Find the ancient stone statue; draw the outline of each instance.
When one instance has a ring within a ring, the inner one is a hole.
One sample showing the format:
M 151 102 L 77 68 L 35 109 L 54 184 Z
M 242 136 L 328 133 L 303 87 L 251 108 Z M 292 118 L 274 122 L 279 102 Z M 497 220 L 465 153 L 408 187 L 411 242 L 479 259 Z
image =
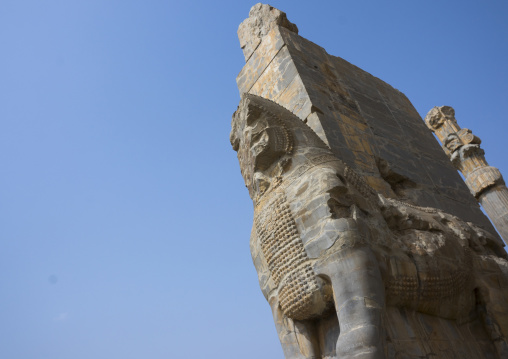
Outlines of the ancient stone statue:
M 508 358 L 508 263 L 501 239 L 477 226 L 435 208 L 421 207 L 383 196 L 367 184 L 363 177 L 334 155 L 327 144 L 303 121 L 291 112 L 271 101 L 255 95 L 243 94 L 238 108 L 233 117 L 230 139 L 239 161 L 242 175 L 254 205 L 254 222 L 251 234 L 250 247 L 262 291 L 271 307 L 276 327 L 286 358 L 414 358 L 431 357 L 446 358 L 445 354 L 429 355 L 432 351 L 424 340 L 449 343 L 464 347 L 454 349 L 454 353 L 463 353 L 461 358 L 477 358 L 484 354 Z M 423 325 L 431 320 L 447 338 L 426 338 L 424 333 L 416 333 L 416 325 L 398 330 L 404 315 Z M 477 332 L 467 328 L 480 328 Z

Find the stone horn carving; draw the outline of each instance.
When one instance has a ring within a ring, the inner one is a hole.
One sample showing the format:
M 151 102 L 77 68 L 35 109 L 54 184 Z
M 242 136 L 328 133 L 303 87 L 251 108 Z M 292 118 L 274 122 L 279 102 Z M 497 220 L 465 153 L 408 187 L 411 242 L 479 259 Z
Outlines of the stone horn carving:
M 436 135 L 442 143 L 442 147 L 455 167 L 464 175 L 466 184 L 471 192 L 484 208 L 498 231 L 506 242 L 508 238 L 508 191 L 503 178 L 499 170 L 486 162 L 484 150 L 480 148 L 481 140 L 468 129 L 459 127 L 455 118 L 455 112 L 453 108 L 448 106 L 442 106 L 431 109 L 425 118 L 426 124 Z
M 303 122 L 289 111 L 270 101 L 250 94 L 244 94 L 232 120 L 231 143 L 238 156 L 242 174 L 254 204 L 254 222 L 249 245 L 263 294 L 270 304 L 277 330 L 286 358 L 389 358 L 385 321 L 387 307 L 398 307 L 458 321 L 465 321 L 481 307 L 480 314 L 500 356 L 508 358 L 508 310 L 495 302 L 508 297 L 508 264 L 502 243 L 495 237 L 470 223 L 436 209 L 419 207 L 384 197 L 368 186 L 359 175 L 333 155 L 320 138 Z

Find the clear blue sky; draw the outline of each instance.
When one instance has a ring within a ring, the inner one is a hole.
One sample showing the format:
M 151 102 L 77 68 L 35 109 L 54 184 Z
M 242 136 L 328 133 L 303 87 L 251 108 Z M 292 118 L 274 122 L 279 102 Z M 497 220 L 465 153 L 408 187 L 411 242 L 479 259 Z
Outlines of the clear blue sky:
M 0 5 L 0 172 L 0 358 L 8 359 L 283 358 L 268 305 L 262 296 L 248 248 L 253 208 L 242 180 L 236 158 L 228 140 L 231 116 L 240 100 L 234 79 L 245 63 L 235 32 L 255 1 L 167 1 L 51 0 L 41 1 L 3 0 Z M 271 1 L 299 26 L 301 35 L 391 84 L 406 94 L 423 117 L 435 105 L 454 106 L 460 126 L 472 129 L 482 140 L 489 162 L 508 176 L 508 160 L 506 154 L 508 96 L 508 3 L 504 1 Z

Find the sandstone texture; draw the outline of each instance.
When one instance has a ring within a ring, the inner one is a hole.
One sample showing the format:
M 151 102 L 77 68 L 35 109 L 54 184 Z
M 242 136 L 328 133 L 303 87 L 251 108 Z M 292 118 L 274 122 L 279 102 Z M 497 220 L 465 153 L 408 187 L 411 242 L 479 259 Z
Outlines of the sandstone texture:
M 237 32 L 247 62 L 237 78 L 242 100 L 233 116 L 230 141 L 238 156 L 241 172 L 254 205 L 254 220 L 250 240 L 251 253 L 262 291 L 271 308 L 276 328 L 286 358 L 508 358 L 508 263 L 504 244 L 439 145 L 405 96 L 382 81 L 339 58 L 327 54 L 325 50 L 298 35 L 296 26 L 289 21 L 284 13 L 268 5 L 256 4 Z M 487 188 L 499 190 L 499 181 Z

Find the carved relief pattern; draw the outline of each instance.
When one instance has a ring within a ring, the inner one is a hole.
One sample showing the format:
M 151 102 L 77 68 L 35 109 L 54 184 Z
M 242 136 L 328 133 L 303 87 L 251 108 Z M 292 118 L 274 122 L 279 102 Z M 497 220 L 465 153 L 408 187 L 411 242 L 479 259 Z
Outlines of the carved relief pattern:
M 269 196 L 256 208 L 254 222 L 256 233 L 264 256 L 268 264 L 274 283 L 281 286 L 279 293 L 279 298 L 282 311 L 289 317 L 296 319 L 307 318 L 309 314 L 307 308 L 311 306 L 313 293 L 319 289 L 314 273 L 308 262 L 308 259 L 284 194 L 278 190 L 265 195 Z
M 421 298 L 437 300 L 461 294 L 465 288 L 467 283 L 470 279 L 471 275 L 470 271 L 460 269 L 455 271 L 448 275 L 436 274 L 427 278 L 428 279 L 422 281 Z
M 362 177 L 348 166 L 346 166 L 344 173 L 346 180 L 354 186 L 364 197 L 368 198 L 372 198 L 376 193 L 373 188 L 368 185 Z
M 387 295 L 391 295 L 399 297 L 404 301 L 413 301 L 418 298 L 418 280 L 416 277 L 408 276 L 398 276 L 400 277 L 390 279 L 386 286 L 387 291 Z
M 405 303 L 409 304 L 416 299 L 425 300 L 439 300 L 451 297 L 458 296 L 463 293 L 472 278 L 472 262 L 471 253 L 468 248 L 464 248 L 464 266 L 449 273 L 451 274 L 433 273 L 424 277 L 420 273 L 420 278 L 413 276 L 399 276 L 395 278 L 391 278 L 388 282 L 386 287 L 388 296 L 397 296 Z

